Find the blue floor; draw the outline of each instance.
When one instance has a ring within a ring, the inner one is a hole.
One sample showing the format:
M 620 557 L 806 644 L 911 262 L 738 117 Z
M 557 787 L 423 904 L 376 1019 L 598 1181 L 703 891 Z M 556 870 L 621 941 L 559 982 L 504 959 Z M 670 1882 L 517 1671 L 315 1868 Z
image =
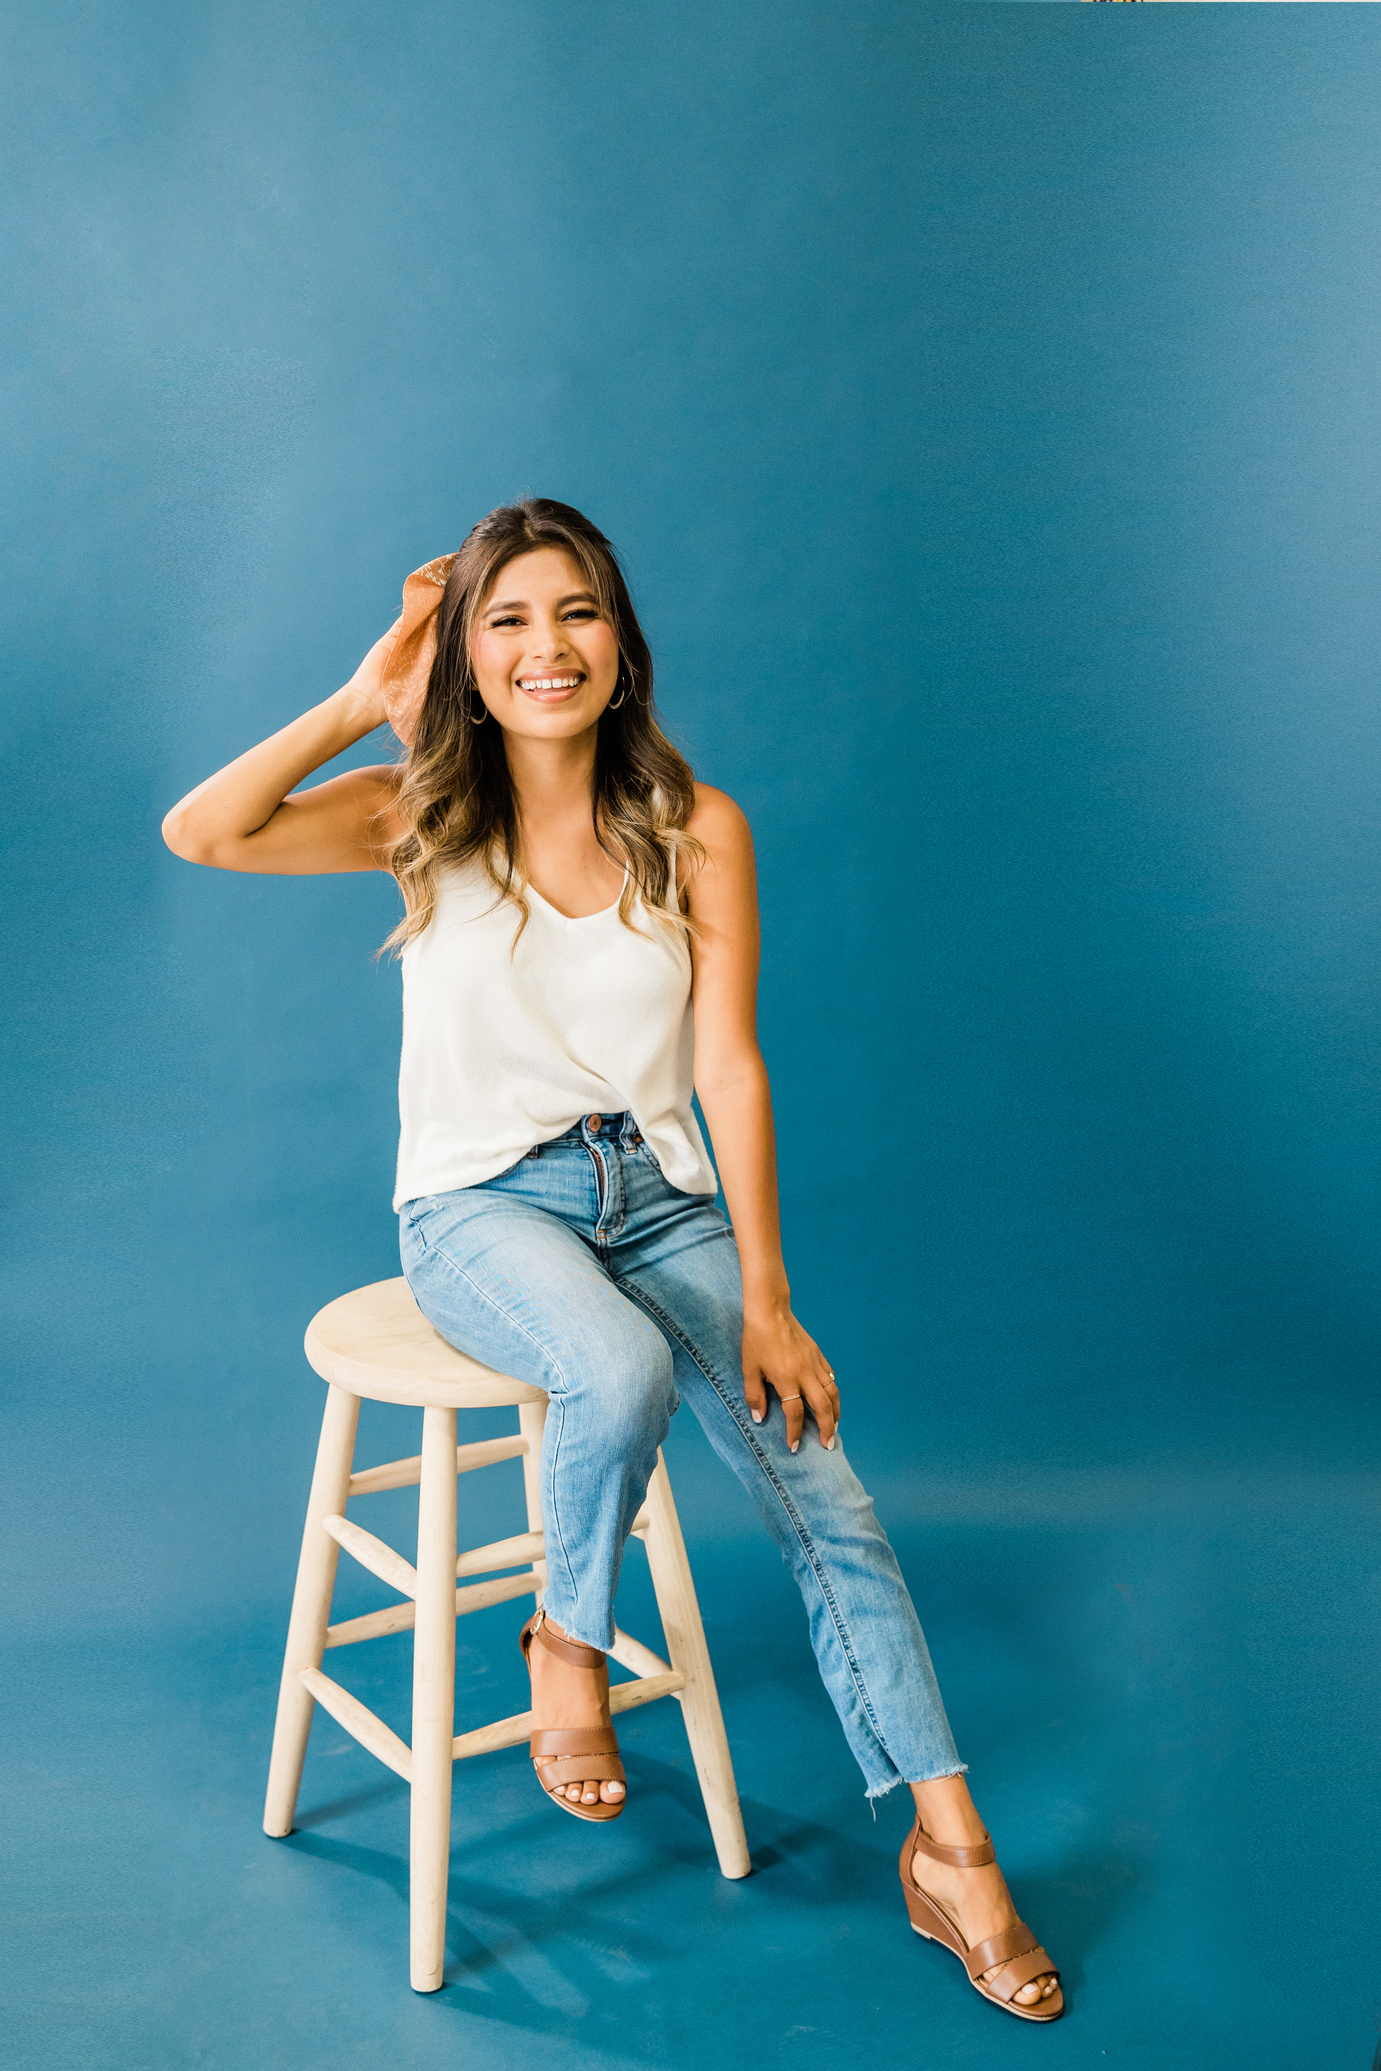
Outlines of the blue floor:
M 690 1538 L 756 1869 L 740 1884 L 718 1876 L 675 1704 L 633 1713 L 621 1726 L 632 1795 L 626 1818 L 602 1831 L 563 1818 L 542 1802 L 520 1749 L 457 1770 L 446 1988 L 421 1999 L 407 1985 L 407 1791 L 318 1713 L 294 1836 L 275 1844 L 258 1827 L 283 1623 L 281 1605 L 232 1630 L 113 1634 L 37 1644 L 11 1670 L 8 1781 L 23 1907 L 7 1917 L 9 2062 L 19 2071 L 283 2071 L 483 2065 L 487 2071 L 762 2065 L 813 2071 L 873 2071 L 888 2065 L 1161 2065 L 1367 2071 L 1381 2021 L 1381 1898 L 1375 1749 L 1381 1674 L 1370 1640 L 1380 1568 L 1376 1488 L 1363 1477 L 1262 1475 L 1181 1480 L 1056 1477 L 1026 1490 L 947 1483 L 878 1493 L 927 1627 L 959 1741 L 1019 1904 L 1062 1964 L 1071 2012 L 1040 2033 L 980 2002 L 954 1959 L 909 1933 L 894 1872 L 909 1807 L 899 1792 L 871 1811 L 813 1672 L 794 1591 L 765 1541 Z M 505 1605 L 462 1626 L 457 1709 L 462 1726 L 524 1706 L 525 1680 L 512 1640 L 521 1613 Z M 407 1641 L 356 1649 L 341 1676 L 406 1732 Z M 658 1639 L 641 1557 L 631 1554 L 620 1622 Z

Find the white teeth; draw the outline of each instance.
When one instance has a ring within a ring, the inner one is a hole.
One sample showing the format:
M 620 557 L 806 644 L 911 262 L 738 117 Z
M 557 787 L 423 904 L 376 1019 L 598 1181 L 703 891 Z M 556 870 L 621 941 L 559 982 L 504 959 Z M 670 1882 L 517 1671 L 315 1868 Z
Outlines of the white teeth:
M 547 690 L 572 689 L 578 686 L 582 679 L 578 674 L 569 676 L 519 679 L 519 687 L 526 690 Z

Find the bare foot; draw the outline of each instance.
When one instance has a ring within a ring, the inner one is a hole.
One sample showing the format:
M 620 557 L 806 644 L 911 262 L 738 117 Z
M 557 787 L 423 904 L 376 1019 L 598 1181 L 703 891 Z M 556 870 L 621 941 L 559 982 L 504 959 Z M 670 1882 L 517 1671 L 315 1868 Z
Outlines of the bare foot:
M 998 1864 L 961 1868 L 941 1863 L 917 1850 L 912 1855 L 912 1875 L 916 1884 L 948 1913 L 970 1947 L 1014 1925 L 1019 1917 Z M 975 1847 L 989 1838 L 962 1777 L 956 1776 L 911 1786 L 924 1832 L 934 1841 L 948 1847 Z M 1013 2004 L 1030 2007 L 1054 1995 L 1058 1982 L 1054 1973 L 1043 1973 L 1013 1994 Z M 981 1973 L 985 1982 L 991 1982 L 1004 1966 L 999 1964 Z
M 527 1650 L 532 1682 L 532 1715 L 543 1729 L 610 1727 L 607 1663 L 593 1669 L 574 1665 L 537 1643 Z M 625 1785 L 615 1780 L 591 1780 L 550 1787 L 552 1795 L 591 1805 L 597 1802 L 618 1803 L 625 1794 Z M 547 1620 L 548 1627 L 555 1638 L 568 1637 L 556 1621 Z M 543 1774 L 546 1758 L 537 1757 L 538 1776 Z

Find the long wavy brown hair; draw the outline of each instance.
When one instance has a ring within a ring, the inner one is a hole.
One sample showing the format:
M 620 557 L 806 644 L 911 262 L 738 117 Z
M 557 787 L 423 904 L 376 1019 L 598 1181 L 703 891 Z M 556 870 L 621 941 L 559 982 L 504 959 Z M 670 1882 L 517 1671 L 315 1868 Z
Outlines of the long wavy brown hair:
M 690 933 L 675 892 L 678 852 L 703 857 L 700 845 L 684 833 L 694 802 L 693 770 L 660 729 L 653 704 L 653 662 L 614 547 L 592 522 L 572 506 L 547 499 L 528 499 L 492 510 L 468 535 L 453 563 L 439 608 L 436 654 L 394 805 L 406 829 L 391 850 L 390 865 L 403 892 L 406 913 L 384 947 L 399 950 L 428 926 L 435 908 L 439 873 L 447 866 L 478 858 L 499 896 L 520 910 L 515 944 L 529 918 L 518 816 L 500 725 L 484 723 L 484 709 L 473 674 L 471 644 L 476 622 L 502 568 L 519 555 L 547 546 L 566 552 L 577 563 L 618 639 L 619 667 L 615 698 L 598 721 L 592 805 L 594 830 L 603 850 L 629 872 L 619 902 L 619 918 L 631 928 L 635 896 L 654 921 Z

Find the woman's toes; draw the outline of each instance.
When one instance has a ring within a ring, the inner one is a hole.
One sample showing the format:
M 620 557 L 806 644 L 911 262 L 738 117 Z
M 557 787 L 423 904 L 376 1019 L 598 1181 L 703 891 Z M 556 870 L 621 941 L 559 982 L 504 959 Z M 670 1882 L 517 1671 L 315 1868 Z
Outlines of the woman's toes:
M 602 1784 L 600 1795 L 606 1802 L 613 1803 L 622 1799 L 625 1793 L 625 1786 L 621 1782 L 611 1781 Z
M 1032 2005 L 1042 1996 L 1039 1984 L 1033 1981 L 1019 1989 L 1014 1996 L 1017 2003 L 1025 2005 Z

